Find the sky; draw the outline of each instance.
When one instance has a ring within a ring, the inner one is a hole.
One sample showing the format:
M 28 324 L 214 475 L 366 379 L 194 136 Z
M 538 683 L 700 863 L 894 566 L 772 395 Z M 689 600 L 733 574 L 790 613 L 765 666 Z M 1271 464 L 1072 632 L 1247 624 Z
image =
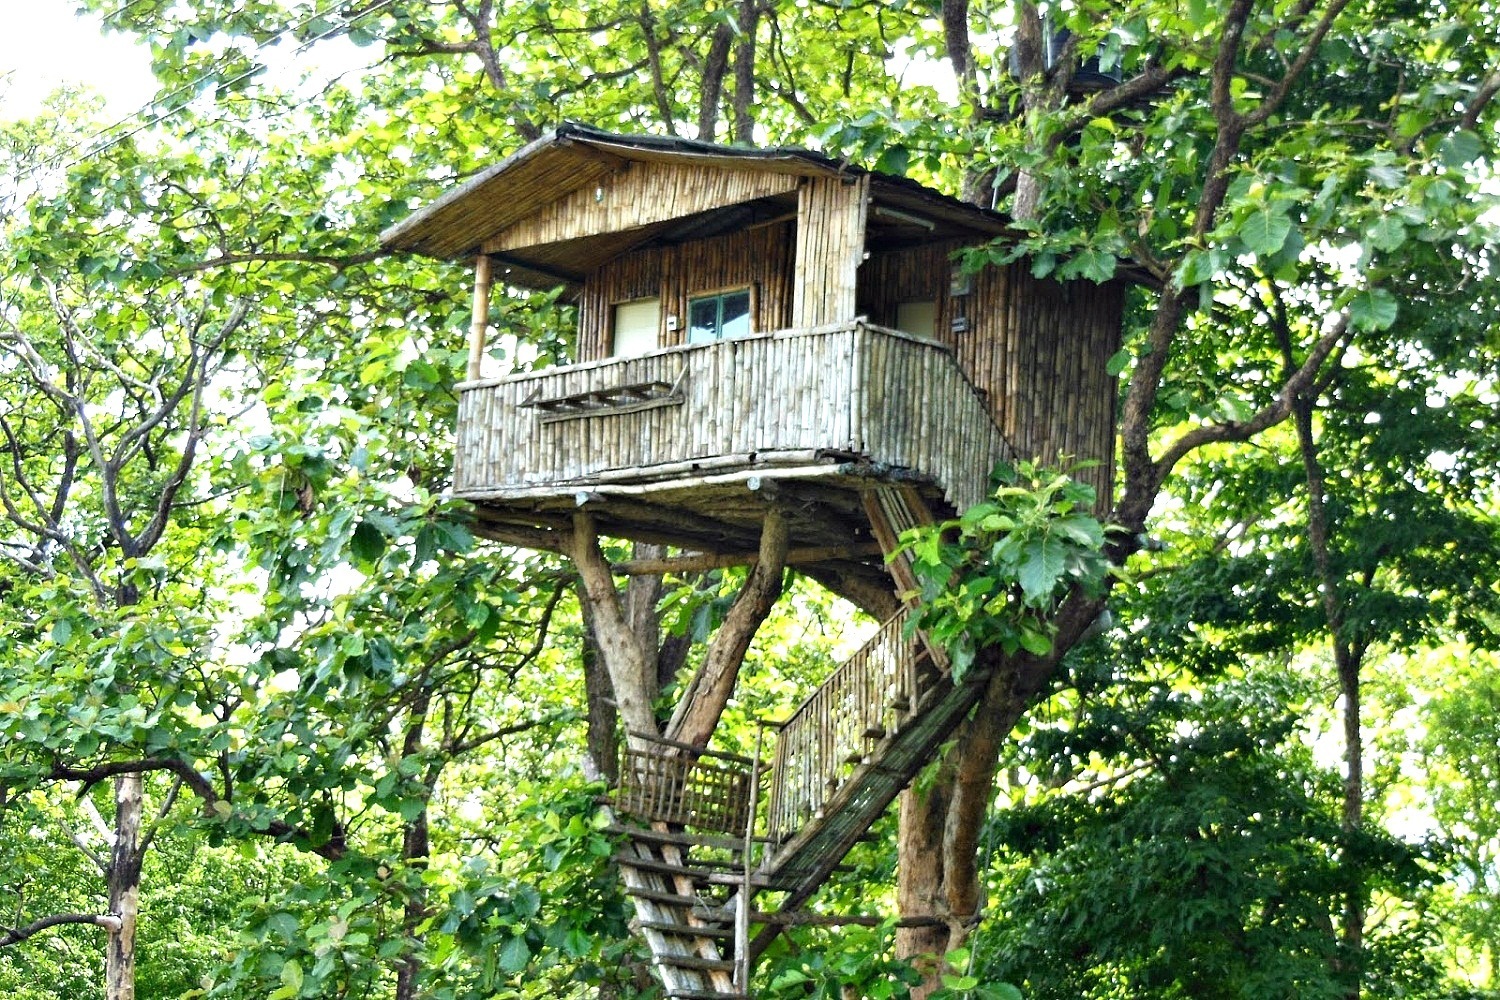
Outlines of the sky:
M 105 35 L 97 18 L 78 16 L 71 0 L 0 0 L 0 76 L 0 118 L 11 119 L 30 116 L 38 111 L 45 97 L 63 84 L 82 85 L 101 93 L 107 102 L 107 114 L 121 118 L 148 103 L 156 88 L 149 70 L 149 53 L 120 34 Z

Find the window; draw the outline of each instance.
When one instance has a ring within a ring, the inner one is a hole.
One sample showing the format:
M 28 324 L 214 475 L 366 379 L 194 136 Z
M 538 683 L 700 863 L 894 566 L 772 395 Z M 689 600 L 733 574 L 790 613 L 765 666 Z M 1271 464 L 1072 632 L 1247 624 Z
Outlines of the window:
M 689 299 L 688 320 L 688 343 L 703 343 L 725 338 L 744 336 L 751 332 L 750 311 L 750 293 L 748 289 L 740 289 L 716 294 L 696 297 Z
M 651 298 L 619 303 L 614 306 L 612 356 L 631 356 L 643 354 L 659 347 L 660 301 L 656 298 Z
M 928 300 L 907 302 L 898 304 L 896 326 L 899 330 L 920 336 L 930 338 L 935 337 L 937 309 L 936 302 Z

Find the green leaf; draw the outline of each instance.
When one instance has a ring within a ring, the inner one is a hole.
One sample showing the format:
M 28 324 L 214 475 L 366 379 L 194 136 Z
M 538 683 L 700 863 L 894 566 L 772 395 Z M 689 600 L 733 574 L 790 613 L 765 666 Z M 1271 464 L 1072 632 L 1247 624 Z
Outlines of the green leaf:
M 531 958 L 531 951 L 523 935 L 514 935 L 501 947 L 499 955 L 499 963 L 502 970 L 508 973 L 515 973 L 525 968 Z
M 356 527 L 350 539 L 350 550 L 356 559 L 365 563 L 373 563 L 385 552 L 386 540 L 384 534 L 368 520 L 364 520 Z
M 1027 540 L 1022 551 L 1022 559 L 1017 577 L 1028 603 L 1037 604 L 1049 597 L 1064 570 L 1066 555 L 1065 547 L 1061 541 L 1053 537 L 1046 536 Z
M 294 996 L 301 991 L 304 980 L 304 975 L 300 963 L 295 959 L 288 959 L 283 966 L 280 978 L 285 987 L 291 991 L 290 995 Z
M 1051 653 L 1053 645 L 1051 637 L 1044 633 L 1030 628 L 1022 627 L 1018 632 L 1018 636 L 1021 647 L 1033 654 L 1039 656 L 1044 656 Z
M 1398 249 L 1406 240 L 1406 229 L 1400 217 L 1394 214 L 1383 214 L 1369 230 L 1370 244 L 1376 249 L 1382 251 L 1390 251 Z
M 1251 213 L 1240 227 L 1238 234 L 1241 240 L 1250 251 L 1262 256 L 1270 256 L 1279 251 L 1285 242 L 1292 228 L 1292 221 L 1285 212 L 1266 207 Z
M 1351 321 L 1356 328 L 1366 330 L 1379 330 L 1389 328 L 1394 322 L 1398 313 L 1398 305 L 1393 295 L 1384 288 L 1374 288 L 1359 292 L 1350 301 L 1348 307 Z
M 1128 348 L 1122 348 L 1110 357 L 1106 364 L 1106 373 L 1112 377 L 1119 377 L 1129 365 L 1133 358 Z
M 1481 158 L 1484 154 L 1484 143 L 1478 135 L 1468 130 L 1461 130 L 1444 138 L 1439 145 L 1439 155 L 1444 167 L 1455 170 L 1462 169 L 1472 162 Z

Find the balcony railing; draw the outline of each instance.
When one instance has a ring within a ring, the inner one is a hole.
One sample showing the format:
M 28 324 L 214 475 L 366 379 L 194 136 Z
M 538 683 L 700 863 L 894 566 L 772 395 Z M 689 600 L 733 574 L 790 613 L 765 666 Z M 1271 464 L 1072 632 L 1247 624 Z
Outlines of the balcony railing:
M 983 498 L 990 469 L 1009 453 L 982 400 L 945 346 L 921 338 L 857 321 L 815 330 L 785 331 L 554 368 L 461 386 L 454 492 L 471 500 L 525 498 L 610 482 L 653 482 L 701 469 L 813 463 L 829 456 L 847 456 L 932 477 L 958 510 Z

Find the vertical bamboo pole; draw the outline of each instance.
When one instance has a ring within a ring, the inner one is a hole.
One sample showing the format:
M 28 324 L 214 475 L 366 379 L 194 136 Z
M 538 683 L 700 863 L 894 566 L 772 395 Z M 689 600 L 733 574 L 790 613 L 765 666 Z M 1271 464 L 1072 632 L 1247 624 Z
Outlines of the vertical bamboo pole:
M 491 258 L 482 252 L 475 260 L 475 281 L 469 344 L 469 355 L 466 379 L 473 381 L 480 379 L 482 361 L 485 350 L 491 285 Z

